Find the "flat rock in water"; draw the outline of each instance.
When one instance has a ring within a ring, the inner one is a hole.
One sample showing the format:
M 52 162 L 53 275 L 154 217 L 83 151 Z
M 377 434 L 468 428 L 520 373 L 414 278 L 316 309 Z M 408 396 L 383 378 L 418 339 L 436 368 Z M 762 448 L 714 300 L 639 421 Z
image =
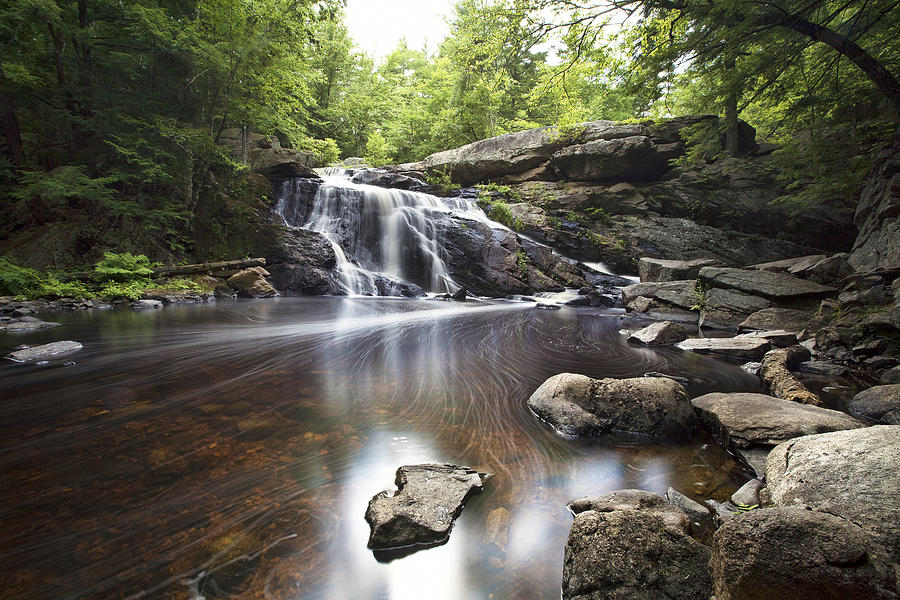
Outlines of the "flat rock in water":
M 895 561 L 900 556 L 900 479 L 896 462 L 900 454 L 900 425 L 878 425 L 866 428 L 835 432 L 798 438 L 779 445 L 771 451 L 767 460 L 767 486 L 773 503 L 780 506 L 805 506 L 847 519 L 863 528 L 892 553 Z
M 537 416 L 546 421 L 556 430 L 565 435 L 594 435 L 610 431 L 636 433 L 657 437 L 683 439 L 691 436 L 697 427 L 697 419 L 684 387 L 671 379 L 662 377 L 618 379 L 593 379 L 580 374 L 563 373 L 547 379 L 527 401 L 529 407 Z
M 708 570 L 709 549 L 689 536 L 690 520 L 684 512 L 658 495 L 640 490 L 621 490 L 597 497 L 578 500 L 569 505 L 575 516 L 565 549 L 562 590 L 563 600 L 585 600 L 591 598 L 651 599 L 674 598 L 681 600 L 708 600 L 712 588 Z
M 827 286 L 781 273 L 749 269 L 742 269 L 715 267 L 704 267 L 699 274 L 700 281 L 717 288 L 735 289 L 753 295 L 760 296 L 776 300 L 786 300 L 822 296 L 833 294 L 837 290 L 833 287 Z
M 776 307 L 772 307 L 759 310 L 752 314 L 739 324 L 739 329 L 743 331 L 750 330 L 774 330 L 779 329 L 794 332 L 800 332 L 807 328 L 814 319 L 814 315 L 806 311 Z
M 73 341 L 59 341 L 51 343 L 19 350 L 10 353 L 4 358 L 18 362 L 29 362 L 46 359 L 59 354 L 67 353 L 77 351 L 83 348 L 83 344 Z
M 710 567 L 717 600 L 776 600 L 795 598 L 822 600 L 883 599 L 895 598 L 895 576 L 888 553 L 862 528 L 848 520 L 829 514 L 792 507 L 748 511 L 728 520 L 714 535 Z
M 375 495 L 369 503 L 365 517 L 371 528 L 368 547 L 376 550 L 406 547 L 416 544 L 436 544 L 446 540 L 455 519 L 461 512 L 467 499 L 473 494 L 481 491 L 487 476 L 468 467 L 448 464 L 422 464 L 401 466 L 396 473 L 395 484 L 398 488 L 396 493 L 385 491 Z
M 793 402 L 757 393 L 711 393 L 695 398 L 691 401 L 702 423 L 727 446 L 741 454 L 761 477 L 766 466 L 759 461 L 773 446 L 790 439 L 808 435 L 863 427 L 862 423 L 842 412 Z
M 850 402 L 847 409 L 850 414 L 856 417 L 885 424 L 900 425 L 900 384 L 873 386 L 856 394 Z
M 628 337 L 628 341 L 636 342 L 647 345 L 665 345 L 677 343 L 687 338 L 688 334 L 685 328 L 681 325 L 668 321 L 654 323 L 644 328 L 634 332 Z
M 825 361 L 808 361 L 801 363 L 798 367 L 799 372 L 830 377 L 842 377 L 847 375 L 849 371 L 845 366 Z
M 772 346 L 767 339 L 753 338 L 736 338 L 697 338 L 684 340 L 676 346 L 682 350 L 705 354 L 714 354 L 746 360 L 755 361 L 761 359 Z
M 775 330 L 766 330 L 756 331 L 740 334 L 735 337 L 742 338 L 764 339 L 769 341 L 773 346 L 778 348 L 791 346 L 797 344 L 797 333 L 788 331 L 781 329 Z
M 24 320 L 4 323 L 0 323 L 0 331 L 11 332 L 26 332 L 53 327 L 60 326 L 60 323 L 54 322 L 47 322 L 35 319 L 36 320 Z

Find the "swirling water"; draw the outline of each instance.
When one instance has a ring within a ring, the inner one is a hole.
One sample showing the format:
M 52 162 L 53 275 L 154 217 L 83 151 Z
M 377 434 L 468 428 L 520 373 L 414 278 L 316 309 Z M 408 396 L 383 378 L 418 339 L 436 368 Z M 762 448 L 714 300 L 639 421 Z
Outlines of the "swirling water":
M 672 349 L 634 348 L 623 341 L 621 314 L 593 309 L 535 310 L 530 303 L 455 303 L 377 298 L 287 298 L 274 300 L 171 307 L 152 312 L 113 311 L 54 315 L 65 326 L 19 337 L 0 333 L 2 348 L 68 338 L 84 342 L 85 349 L 72 357 L 77 366 L 0 364 L 0 588 L 4 599 L 213 598 L 341 599 L 462 598 L 559 598 L 564 543 L 571 521 L 565 502 L 578 497 L 631 486 L 662 493 L 671 485 L 696 497 L 723 500 L 747 478 L 734 461 L 706 436 L 681 445 L 661 444 L 637 437 L 613 436 L 578 442 L 558 437 L 528 411 L 524 401 L 545 378 L 567 370 L 595 377 L 628 377 L 655 370 L 689 378 L 691 396 L 714 390 L 757 390 L 758 383 L 736 366 Z M 397 466 L 426 461 L 463 463 L 493 474 L 483 493 L 470 500 L 445 544 L 384 563 L 366 548 L 368 529 L 363 517 L 369 498 L 392 485 Z

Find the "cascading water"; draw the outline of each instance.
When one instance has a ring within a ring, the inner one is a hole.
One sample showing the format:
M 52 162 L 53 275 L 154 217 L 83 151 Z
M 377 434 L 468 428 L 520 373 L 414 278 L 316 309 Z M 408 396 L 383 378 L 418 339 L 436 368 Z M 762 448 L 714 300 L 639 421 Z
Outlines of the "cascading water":
M 442 234 L 451 224 L 449 217 L 454 214 L 470 219 L 485 220 L 484 214 L 473 201 L 459 198 L 439 198 L 428 194 L 355 183 L 351 179 L 351 172 L 343 169 L 323 169 L 323 182 L 312 197 L 307 183 L 302 180 L 288 180 L 280 187 L 276 210 L 289 226 L 300 227 L 321 233 L 332 243 L 342 284 L 348 293 L 364 295 L 400 295 L 404 282 L 411 282 L 430 292 L 453 292 L 458 288 L 449 275 L 442 254 Z

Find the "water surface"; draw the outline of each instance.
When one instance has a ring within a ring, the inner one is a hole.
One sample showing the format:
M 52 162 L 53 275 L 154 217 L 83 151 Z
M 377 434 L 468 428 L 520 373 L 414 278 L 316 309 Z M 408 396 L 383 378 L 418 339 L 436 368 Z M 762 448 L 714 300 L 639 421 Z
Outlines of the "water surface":
M 567 370 L 595 377 L 629 377 L 656 370 L 689 378 L 691 396 L 711 391 L 758 391 L 758 381 L 731 364 L 677 350 L 638 348 L 625 344 L 619 313 L 594 309 L 537 310 L 528 303 L 455 303 L 377 298 L 288 298 L 275 300 L 172 307 L 150 312 L 118 311 L 53 315 L 66 326 L 25 335 L 0 334 L 0 350 L 62 339 L 80 340 L 86 348 L 72 357 L 77 366 L 0 364 L 0 587 L 3 599 L 214 598 L 340 599 L 465 598 L 559 598 L 564 543 L 571 521 L 565 503 L 578 497 L 631 486 L 662 493 L 671 485 L 695 497 L 723 500 L 747 478 L 731 458 L 706 436 L 682 445 L 659 445 L 642 438 L 617 436 L 577 442 L 558 437 L 528 411 L 524 401 L 548 377 Z M 369 498 L 392 485 L 397 466 L 419 462 L 459 462 L 493 474 L 482 494 L 468 502 L 447 544 L 382 563 L 366 548 L 368 529 L 363 517 Z

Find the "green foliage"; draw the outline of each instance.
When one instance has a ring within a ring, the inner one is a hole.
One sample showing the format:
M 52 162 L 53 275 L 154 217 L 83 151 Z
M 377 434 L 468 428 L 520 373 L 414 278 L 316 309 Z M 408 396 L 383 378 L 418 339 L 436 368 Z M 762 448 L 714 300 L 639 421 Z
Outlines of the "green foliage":
M 109 186 L 116 181 L 116 177 L 91 178 L 85 174 L 84 166 L 63 166 L 49 172 L 39 171 L 26 171 L 20 174 L 19 185 L 10 195 L 23 202 L 42 201 L 52 208 L 62 207 L 71 202 L 89 203 L 100 206 L 108 205 L 113 199 L 114 190 Z
M 513 216 L 507 203 L 500 199 L 488 196 L 480 196 L 477 201 L 478 205 L 483 209 L 490 218 L 504 225 L 514 231 L 524 231 L 524 225 L 521 220 Z
M 0 295 L 10 295 L 28 298 L 35 298 L 84 297 L 89 295 L 87 288 L 81 283 L 76 281 L 68 282 L 62 282 L 54 275 L 19 266 L 4 258 L 0 257 Z
M 456 190 L 460 189 L 460 185 L 452 181 L 452 176 L 449 169 L 440 170 L 436 169 L 425 172 L 426 182 L 431 186 L 435 187 L 440 195 L 446 195 Z
M 528 278 L 528 264 L 527 257 L 524 250 L 519 249 L 516 254 L 516 262 L 519 273 L 522 280 L 527 282 Z
M 519 191 L 508 185 L 504 185 L 491 182 L 486 184 L 478 184 L 473 187 L 479 190 L 479 198 L 484 197 L 489 197 L 498 196 L 517 202 L 522 202 L 522 197 Z
M 690 310 L 695 311 L 700 311 L 708 306 L 710 288 L 709 285 L 702 283 L 698 280 L 695 284 L 695 288 L 691 291 L 691 295 L 695 302 L 694 306 L 691 306 Z
M 380 131 L 374 131 L 369 137 L 366 143 L 365 161 L 372 166 L 382 166 L 390 163 L 396 150 L 390 146 L 385 138 Z
M 97 297 L 109 300 L 139 300 L 146 290 L 154 287 L 153 283 L 148 279 L 133 279 L 128 281 L 121 281 L 109 280 L 104 283 L 96 293 Z
M 311 153 L 321 165 L 328 166 L 339 162 L 340 158 L 340 150 L 335 140 L 331 138 L 327 138 L 323 140 L 307 138 L 301 146 L 301 150 Z
M 589 207 L 584 211 L 587 216 L 592 219 L 598 221 L 607 226 L 610 226 L 612 222 L 609 214 L 601 207 Z
M 94 276 L 97 281 L 106 282 L 104 281 L 126 282 L 138 279 L 145 279 L 153 275 L 153 265 L 145 255 L 141 254 L 136 256 L 128 252 L 120 254 L 106 252 L 103 259 L 94 266 Z

